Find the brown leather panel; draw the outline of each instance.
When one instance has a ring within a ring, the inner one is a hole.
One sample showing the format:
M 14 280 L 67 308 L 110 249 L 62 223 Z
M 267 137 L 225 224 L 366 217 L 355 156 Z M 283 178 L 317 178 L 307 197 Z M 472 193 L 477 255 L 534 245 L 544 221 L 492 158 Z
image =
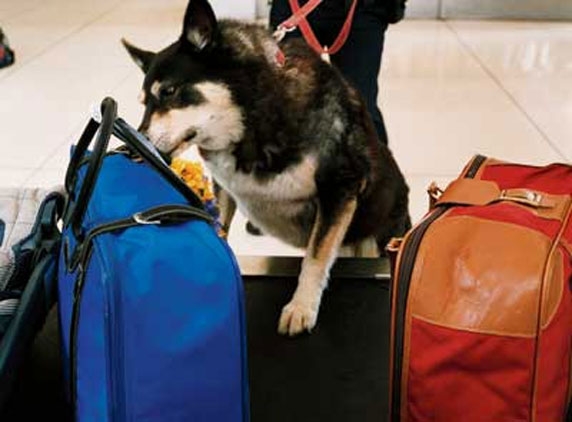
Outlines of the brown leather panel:
M 531 337 L 535 335 L 537 327 L 539 289 L 542 281 L 546 259 L 551 247 L 551 240 L 543 234 L 516 225 L 463 216 L 440 219 L 431 225 L 426 234 L 419 251 L 412 278 L 410 305 L 413 315 L 435 324 L 474 332 Z M 547 308 L 547 313 L 552 314 L 553 310 Z
M 471 179 L 462 178 L 457 179 L 450 183 L 438 200 L 436 205 L 449 204 L 478 205 L 487 205 L 500 197 L 501 192 L 496 182 Z
M 543 329 L 547 328 L 556 313 L 562 299 L 563 289 L 565 284 L 564 275 L 564 258 L 561 250 L 556 250 L 552 255 L 549 262 L 544 283 L 543 304 L 541 314 L 541 328 Z

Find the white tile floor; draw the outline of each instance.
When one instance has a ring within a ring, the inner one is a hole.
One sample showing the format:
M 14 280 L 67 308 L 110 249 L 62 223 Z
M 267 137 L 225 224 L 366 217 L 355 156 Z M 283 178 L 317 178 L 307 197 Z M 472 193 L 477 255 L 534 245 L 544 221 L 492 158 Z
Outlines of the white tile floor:
M 430 181 L 436 180 L 444 186 L 474 153 L 481 153 L 502 159 L 542 164 L 555 161 L 572 162 L 572 23 L 449 21 L 406 21 L 391 27 L 388 33 L 384 58 L 380 100 L 388 128 L 392 148 L 411 185 L 411 214 L 417 221 L 426 210 L 425 190 Z M 118 39 L 124 36 L 143 47 L 157 49 L 177 37 L 186 0 L 3 0 L 0 4 L 0 22 L 17 52 L 17 65 L 0 71 L 0 186 L 51 186 L 62 182 L 69 148 L 85 122 L 90 105 L 98 102 L 107 94 L 119 100 L 120 112 L 130 123 L 137 124 L 142 110 L 136 98 L 143 77 L 122 49 Z M 238 254 L 297 254 L 301 253 L 267 237 L 254 238 L 244 233 L 244 220 L 237 218 L 229 240 Z

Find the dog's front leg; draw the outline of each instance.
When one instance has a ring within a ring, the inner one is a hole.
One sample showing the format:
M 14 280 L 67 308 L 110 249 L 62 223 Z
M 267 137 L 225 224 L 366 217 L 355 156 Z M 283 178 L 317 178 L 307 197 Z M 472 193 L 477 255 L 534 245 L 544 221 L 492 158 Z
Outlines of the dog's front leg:
M 214 190 L 220 214 L 220 222 L 227 238 L 230 229 L 230 225 L 236 211 L 236 203 L 230 194 L 219 185 L 214 181 Z
M 354 197 L 342 204 L 334 219 L 326 219 L 321 206 L 318 206 L 317 215 L 303 262 L 297 288 L 290 302 L 283 308 L 279 323 L 278 332 L 282 334 L 296 335 L 306 330 L 310 332 L 316 323 L 323 290 L 326 288 L 330 269 L 334 262 L 356 209 L 357 202 Z

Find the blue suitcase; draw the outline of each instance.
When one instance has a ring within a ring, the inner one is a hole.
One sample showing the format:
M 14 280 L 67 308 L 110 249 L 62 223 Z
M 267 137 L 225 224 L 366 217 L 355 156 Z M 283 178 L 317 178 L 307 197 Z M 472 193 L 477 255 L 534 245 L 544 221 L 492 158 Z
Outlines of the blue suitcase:
M 228 422 L 249 420 L 243 291 L 240 273 L 233 255 L 226 243 L 218 237 L 211 218 L 195 195 L 169 168 L 145 138 L 116 116 L 116 103 L 107 97 L 102 104 L 101 123 L 91 118 L 74 151 L 66 176 L 66 189 L 69 197 L 64 214 L 64 225 L 58 275 L 59 309 L 64 359 L 70 398 L 76 421 L 183 421 Z M 126 154 L 105 152 L 112 133 L 144 160 L 135 161 Z M 91 153 L 86 152 L 97 132 L 97 139 Z

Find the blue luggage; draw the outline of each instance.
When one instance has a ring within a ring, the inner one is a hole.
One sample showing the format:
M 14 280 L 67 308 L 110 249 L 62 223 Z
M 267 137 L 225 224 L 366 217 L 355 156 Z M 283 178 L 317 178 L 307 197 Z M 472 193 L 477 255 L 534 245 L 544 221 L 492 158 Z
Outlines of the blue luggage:
M 64 213 L 64 225 L 58 275 L 59 309 L 64 359 L 71 403 L 77 421 L 171 421 L 240 422 L 248 420 L 248 399 L 243 291 L 240 273 L 233 255 L 226 243 L 218 237 L 211 218 L 193 192 L 173 173 L 145 138 L 116 116 L 116 103 L 108 97 L 103 103 L 101 123 L 91 118 L 74 151 L 66 176 L 66 189 L 69 197 Z M 131 154 L 106 152 L 112 133 L 143 160 L 133 161 Z M 97 138 L 91 153 L 86 152 L 97 132 Z

